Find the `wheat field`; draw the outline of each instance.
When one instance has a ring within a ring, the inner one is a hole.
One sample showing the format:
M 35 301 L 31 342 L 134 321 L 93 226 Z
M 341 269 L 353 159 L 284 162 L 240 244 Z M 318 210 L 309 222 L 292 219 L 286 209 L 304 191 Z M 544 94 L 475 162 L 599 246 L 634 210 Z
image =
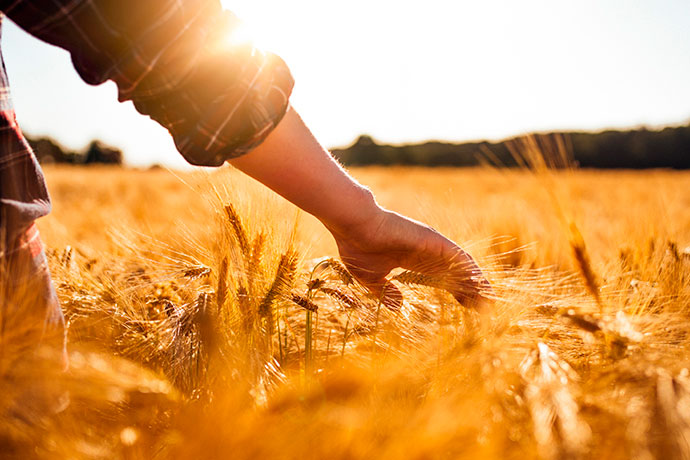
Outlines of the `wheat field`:
M 322 459 L 688 459 L 690 448 L 690 173 L 669 171 L 617 172 L 565 170 L 536 173 L 530 170 L 377 168 L 355 169 L 352 174 L 374 191 L 381 205 L 434 226 L 473 254 L 493 285 L 494 304 L 488 314 L 466 309 L 450 295 L 411 273 L 392 273 L 406 300 L 400 310 L 390 310 L 366 293 L 339 263 L 334 242 L 317 221 L 229 167 L 208 171 L 184 172 L 52 167 L 45 171 L 55 206 L 52 214 L 38 222 L 68 325 L 70 368 L 66 373 L 51 366 L 56 352 L 43 348 L 33 359 L 2 367 L 0 394 L 0 450 L 4 458 L 146 459 L 297 458 Z M 22 402 L 25 387 L 69 401 L 58 411 Z

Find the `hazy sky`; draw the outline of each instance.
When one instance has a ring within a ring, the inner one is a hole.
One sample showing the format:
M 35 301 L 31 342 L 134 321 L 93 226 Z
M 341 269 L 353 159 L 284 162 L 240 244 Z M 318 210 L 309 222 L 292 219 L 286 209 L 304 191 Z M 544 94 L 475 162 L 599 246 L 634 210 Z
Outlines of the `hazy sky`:
M 261 43 L 280 54 L 289 64 L 297 83 L 291 100 L 326 147 L 346 145 L 365 132 L 386 143 L 434 139 L 450 140 L 495 139 L 534 130 L 569 129 L 593 129 L 676 123 L 690 121 L 690 0 L 584 0 L 576 1 L 454 0 L 397 1 L 389 0 L 234 0 L 222 2 L 247 22 Z M 71 148 L 80 148 L 95 137 L 122 148 L 130 165 L 162 163 L 172 166 L 185 165 L 165 130 L 136 112 L 131 103 L 118 104 L 113 83 L 92 87 L 82 83 L 70 63 L 67 53 L 33 39 L 6 20 L 2 43 L 18 120 L 27 134 L 53 136 Z

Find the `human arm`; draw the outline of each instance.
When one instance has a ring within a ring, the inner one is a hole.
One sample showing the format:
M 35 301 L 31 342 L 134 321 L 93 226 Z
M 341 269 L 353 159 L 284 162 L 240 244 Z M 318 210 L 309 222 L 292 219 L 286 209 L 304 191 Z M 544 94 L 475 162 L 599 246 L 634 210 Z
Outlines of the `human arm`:
M 429 274 L 443 279 L 445 287 L 463 304 L 474 307 L 481 307 L 490 288 L 480 269 L 471 257 L 457 245 L 430 227 L 385 209 L 378 205 L 372 193 L 353 179 L 318 142 L 294 109 L 290 108 L 283 119 L 263 143 L 246 155 L 230 160 L 231 164 L 270 188 L 304 210 L 317 217 L 332 234 L 337 244 L 342 260 L 355 277 L 376 294 L 380 295 L 384 286 L 388 286 L 386 295 L 397 296 L 397 291 L 387 283 L 386 277 L 392 269 L 399 267 Z
M 284 118 L 293 81 L 286 66 L 278 57 L 232 40 L 237 25 L 230 13 L 222 11 L 219 0 L 84 0 L 76 2 L 69 0 L 0 0 L 0 9 L 27 31 L 70 52 L 76 69 L 87 83 L 98 84 L 109 79 L 116 83 L 120 100 L 131 99 L 140 112 L 150 116 L 170 131 L 180 152 L 190 163 L 216 167 L 227 160 L 321 220 L 334 236 L 344 261 L 356 277 L 375 292 L 380 292 L 389 271 L 396 266 L 441 274 L 452 281 L 451 289 L 461 301 L 473 302 L 479 294 L 484 279 L 474 261 L 456 245 L 429 227 L 380 208 L 368 190 L 355 182 L 319 144 L 292 109 Z

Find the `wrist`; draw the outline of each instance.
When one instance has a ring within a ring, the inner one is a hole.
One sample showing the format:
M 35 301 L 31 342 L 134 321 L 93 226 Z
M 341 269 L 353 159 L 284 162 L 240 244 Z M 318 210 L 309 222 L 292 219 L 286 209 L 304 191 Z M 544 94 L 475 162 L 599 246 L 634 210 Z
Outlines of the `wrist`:
M 317 216 L 322 223 L 334 236 L 341 237 L 351 237 L 360 233 L 380 221 L 386 211 L 378 205 L 372 192 L 365 187 L 358 184 L 351 192 L 344 196 L 339 196 L 338 200 L 340 203 L 323 216 Z

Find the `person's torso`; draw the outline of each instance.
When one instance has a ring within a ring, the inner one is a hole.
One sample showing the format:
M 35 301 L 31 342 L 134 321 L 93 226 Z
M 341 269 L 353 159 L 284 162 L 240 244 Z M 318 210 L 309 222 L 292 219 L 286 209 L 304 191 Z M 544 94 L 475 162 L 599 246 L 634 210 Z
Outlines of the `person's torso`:
M 2 54 L 2 23 L 5 17 L 0 11 L 0 252 L 21 232 L 32 224 L 34 220 L 49 213 L 51 206 L 44 178 L 35 156 L 17 123 L 12 101 L 10 95 L 9 83 Z

